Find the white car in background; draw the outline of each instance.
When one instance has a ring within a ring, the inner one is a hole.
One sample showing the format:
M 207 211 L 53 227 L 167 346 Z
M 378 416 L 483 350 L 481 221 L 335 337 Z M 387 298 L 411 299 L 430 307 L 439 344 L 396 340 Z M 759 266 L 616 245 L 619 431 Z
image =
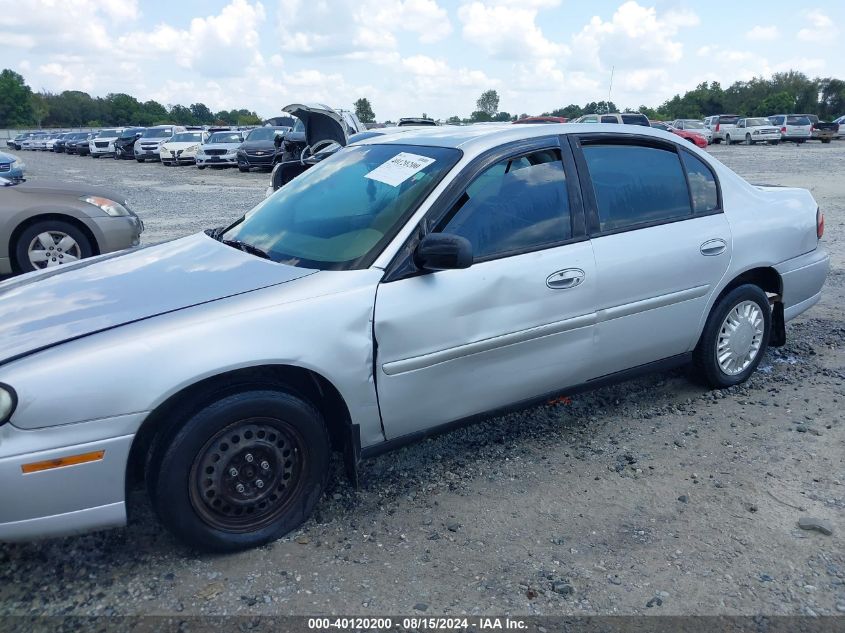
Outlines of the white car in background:
M 718 144 L 722 142 L 731 129 L 735 127 L 737 122 L 741 118 L 737 115 L 733 114 L 710 115 L 704 119 L 704 126 L 712 132 L 712 143 Z
M 105 156 L 114 155 L 114 143 L 120 136 L 125 129 L 121 127 L 119 128 L 110 128 L 102 129 L 95 138 L 89 141 L 89 149 L 91 157 L 96 159 Z
M 704 137 L 708 144 L 712 143 L 713 135 L 712 131 L 704 125 L 704 124 L 701 120 L 693 119 L 675 119 L 670 125 L 679 130 L 689 131 L 700 135 Z
M 209 137 L 200 147 L 196 155 L 196 164 L 199 169 L 203 169 L 207 166 L 237 166 L 237 151 L 244 140 L 244 132 L 237 130 L 225 130 L 211 133 Z
M 182 132 L 175 134 L 168 140 L 161 144 L 159 155 L 161 162 L 166 165 L 177 165 L 185 163 L 195 164 L 197 155 L 200 145 L 206 141 L 208 137 L 208 133 L 201 130 L 191 130 Z
M 812 122 L 805 115 L 792 114 L 769 115 L 768 119 L 772 125 L 779 128 L 780 136 L 780 140 L 786 142 L 793 142 L 801 144 L 812 138 Z
M 845 137 L 845 115 L 835 119 L 833 123 L 837 123 L 840 126 L 836 136 L 837 140 Z
M 780 130 L 772 125 L 768 118 L 764 117 L 757 117 L 753 118 L 743 118 L 738 120 L 734 129 L 727 131 L 725 135 L 725 141 L 727 145 L 743 142 L 748 145 L 752 145 L 759 142 L 763 143 L 767 142 L 774 145 L 778 144 L 781 139 L 781 134 Z

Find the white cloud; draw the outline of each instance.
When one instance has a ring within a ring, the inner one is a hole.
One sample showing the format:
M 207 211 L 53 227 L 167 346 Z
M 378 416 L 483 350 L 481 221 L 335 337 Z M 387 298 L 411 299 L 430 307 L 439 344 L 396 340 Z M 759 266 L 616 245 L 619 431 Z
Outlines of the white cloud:
M 839 34 L 839 30 L 833 20 L 828 16 L 819 10 L 815 9 L 807 13 L 806 19 L 810 26 L 799 30 L 797 36 L 799 40 L 816 43 L 822 43 L 831 42 L 835 40 Z
M 772 41 L 777 40 L 780 36 L 780 32 L 777 26 L 773 25 L 769 26 L 756 25 L 746 33 L 746 38 L 755 41 Z
M 463 24 L 462 32 L 464 39 L 480 48 L 492 57 L 509 60 L 550 59 L 568 54 L 567 47 L 547 39 L 536 21 L 539 8 L 547 8 L 556 4 L 546 0 L 535 0 L 535 2 L 504 1 L 491 4 L 475 1 L 462 5 L 458 11 L 459 18 Z

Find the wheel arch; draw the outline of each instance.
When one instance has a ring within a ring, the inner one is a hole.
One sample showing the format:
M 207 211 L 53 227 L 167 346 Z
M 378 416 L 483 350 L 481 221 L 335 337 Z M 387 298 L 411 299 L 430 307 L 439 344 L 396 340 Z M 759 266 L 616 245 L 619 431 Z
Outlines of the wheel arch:
M 88 226 L 78 218 L 71 215 L 58 212 L 44 212 L 26 218 L 17 225 L 11 232 L 7 246 L 10 260 L 15 271 L 20 272 L 20 264 L 17 260 L 16 250 L 15 246 L 22 233 L 29 227 L 42 221 L 56 220 L 66 222 L 83 232 L 88 239 L 94 256 L 101 254 L 97 238 Z
M 177 419 L 183 419 L 223 396 L 250 388 L 283 388 L 291 390 L 312 403 L 323 415 L 326 422 L 333 450 L 344 450 L 351 439 L 353 427 L 348 407 L 338 389 L 327 379 L 315 371 L 292 365 L 270 364 L 249 367 L 228 371 L 204 378 L 183 388 L 166 399 L 151 411 L 139 428 L 132 443 L 126 469 L 127 490 L 146 479 L 146 457 L 160 433 L 168 428 L 168 422 Z

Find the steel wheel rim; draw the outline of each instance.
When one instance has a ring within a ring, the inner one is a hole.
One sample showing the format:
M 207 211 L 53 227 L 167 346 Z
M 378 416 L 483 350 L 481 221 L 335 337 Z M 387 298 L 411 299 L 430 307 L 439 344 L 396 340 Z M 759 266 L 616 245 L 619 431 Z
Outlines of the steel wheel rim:
M 51 230 L 40 233 L 31 241 L 27 251 L 30 263 L 36 269 L 42 269 L 75 262 L 82 258 L 81 248 L 74 238 L 62 231 Z
M 757 357 L 762 346 L 765 324 L 764 315 L 759 305 L 755 301 L 747 300 L 739 303 L 730 310 L 723 321 L 718 334 L 715 355 L 717 363 L 722 372 L 731 376 L 738 375 L 747 369 Z
M 251 418 L 233 423 L 217 433 L 202 447 L 193 463 L 189 477 L 190 502 L 202 520 L 213 528 L 240 533 L 255 531 L 273 523 L 288 509 L 302 482 L 307 455 L 301 435 L 287 422 L 271 418 Z

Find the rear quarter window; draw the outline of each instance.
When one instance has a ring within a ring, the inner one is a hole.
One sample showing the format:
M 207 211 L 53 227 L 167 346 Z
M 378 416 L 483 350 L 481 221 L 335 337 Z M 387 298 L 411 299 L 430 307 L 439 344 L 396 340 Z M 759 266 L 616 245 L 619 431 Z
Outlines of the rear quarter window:
M 787 125 L 797 125 L 802 126 L 811 125 L 811 121 L 807 117 L 799 116 L 787 116 Z
M 719 209 L 719 202 L 718 189 L 714 173 L 701 159 L 686 151 L 680 151 L 686 169 L 692 203 L 694 212 L 698 214 L 714 212 Z
M 719 123 L 724 124 L 736 124 L 738 120 L 738 117 L 734 116 L 720 116 L 719 119 Z

